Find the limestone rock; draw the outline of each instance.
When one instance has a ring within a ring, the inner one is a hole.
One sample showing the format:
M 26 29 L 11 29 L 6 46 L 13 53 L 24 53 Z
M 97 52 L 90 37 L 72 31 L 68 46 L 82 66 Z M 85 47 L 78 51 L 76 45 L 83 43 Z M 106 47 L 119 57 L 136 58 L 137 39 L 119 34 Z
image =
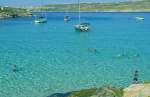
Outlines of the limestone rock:
M 124 89 L 124 96 L 122 97 L 149 97 L 150 95 L 150 84 L 134 84 L 130 86 L 129 87 Z

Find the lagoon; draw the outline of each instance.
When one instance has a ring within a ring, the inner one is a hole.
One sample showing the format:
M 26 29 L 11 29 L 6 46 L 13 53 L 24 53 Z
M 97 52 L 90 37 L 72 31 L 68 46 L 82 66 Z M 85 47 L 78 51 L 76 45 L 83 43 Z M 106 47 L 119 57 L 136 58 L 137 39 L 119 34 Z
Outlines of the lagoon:
M 99 87 L 105 85 L 110 85 L 122 87 L 129 86 L 132 82 L 134 70 L 138 70 L 140 75 L 140 81 L 149 80 L 150 78 L 150 59 L 150 37 L 150 13 L 122 13 L 116 12 L 112 13 L 106 12 L 100 12 L 96 13 L 88 12 L 81 13 L 82 21 L 89 22 L 92 27 L 91 31 L 87 33 L 80 33 L 75 31 L 73 27 L 77 22 L 77 13 L 62 13 L 58 12 L 52 13 L 45 13 L 48 20 L 48 24 L 34 24 L 34 17 L 22 17 L 14 19 L 8 19 L 0 20 L 0 97 L 45 97 L 53 93 L 60 92 L 65 92 L 87 88 L 95 87 Z M 70 16 L 72 20 L 67 23 L 63 22 L 63 18 L 66 14 Z M 137 16 L 141 16 L 145 17 L 145 21 L 138 21 L 134 18 Z M 18 68 L 18 72 L 13 72 L 11 67 L 15 64 Z M 96 49 L 96 53 L 90 49 Z

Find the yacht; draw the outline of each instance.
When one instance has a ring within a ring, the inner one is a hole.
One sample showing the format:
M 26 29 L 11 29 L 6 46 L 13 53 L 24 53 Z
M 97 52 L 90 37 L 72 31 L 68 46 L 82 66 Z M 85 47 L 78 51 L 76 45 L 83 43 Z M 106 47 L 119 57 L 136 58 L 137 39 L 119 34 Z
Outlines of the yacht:
M 35 23 L 46 23 L 47 21 L 47 19 L 41 16 L 39 17 L 36 19 L 35 18 Z
M 47 22 L 47 18 L 46 20 L 44 13 L 43 14 L 42 10 L 39 11 L 41 12 L 40 15 L 36 16 L 35 15 L 35 20 L 34 21 L 36 24 L 45 23 Z M 41 1 L 40 9 L 42 6 L 42 0 Z
M 65 22 L 67 22 L 71 19 L 70 18 L 69 16 L 65 16 L 64 19 Z
M 84 32 L 88 32 L 90 29 L 90 24 L 88 23 L 81 23 L 76 25 L 75 26 L 75 30 L 77 31 Z
M 138 20 L 144 20 L 144 17 L 134 17 Z
M 77 24 L 74 26 L 76 31 L 84 32 L 88 32 L 90 29 L 90 24 L 88 23 L 81 23 L 81 18 L 80 5 L 80 0 L 78 0 L 78 5 L 79 9 L 78 16 L 78 24 Z

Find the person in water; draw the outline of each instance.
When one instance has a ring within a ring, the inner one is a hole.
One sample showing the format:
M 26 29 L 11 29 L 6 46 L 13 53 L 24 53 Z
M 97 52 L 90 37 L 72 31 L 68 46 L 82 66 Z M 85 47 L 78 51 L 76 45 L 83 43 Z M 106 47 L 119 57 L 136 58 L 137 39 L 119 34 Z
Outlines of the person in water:
M 139 73 L 137 69 L 134 74 L 133 80 L 133 84 L 138 84 L 139 82 L 139 77 L 138 79 L 139 75 L 138 73 Z
M 17 65 L 13 65 L 12 67 L 12 71 L 15 72 L 17 72 Z
M 97 53 L 99 51 L 95 48 L 88 48 L 88 51 L 93 53 Z

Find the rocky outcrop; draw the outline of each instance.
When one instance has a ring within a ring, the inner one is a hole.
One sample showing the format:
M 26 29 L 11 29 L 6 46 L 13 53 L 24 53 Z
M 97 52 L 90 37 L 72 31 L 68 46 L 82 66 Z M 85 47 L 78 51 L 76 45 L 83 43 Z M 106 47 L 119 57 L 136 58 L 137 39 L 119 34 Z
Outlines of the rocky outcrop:
M 6 18 L 10 18 L 11 16 L 9 14 L 2 12 L 0 14 L 0 19 Z
M 0 19 L 7 18 L 13 18 L 27 16 L 32 16 L 32 13 L 29 11 L 25 9 L 19 8 L 3 7 L 0 7 Z
M 85 89 L 79 91 L 75 91 L 66 93 L 59 93 L 53 94 L 49 96 L 46 97 L 150 97 L 150 83 L 146 83 L 148 84 L 134 84 L 124 89 L 120 88 L 112 87 L 103 87 L 99 88 Z
M 80 91 L 74 92 L 68 97 L 122 97 L 122 92 L 123 94 L 122 89 L 117 88 L 113 87 L 101 87 L 103 88 L 99 88 L 95 89 L 97 88 L 93 89 L 82 90 Z
M 122 97 L 150 97 L 150 84 L 134 84 L 130 86 L 129 87 L 124 89 L 124 96 Z
M 98 88 L 86 89 L 79 91 L 75 91 L 67 93 L 62 94 L 64 93 L 59 93 L 53 94 L 49 96 L 46 97 L 122 97 L 123 93 L 122 89 L 117 88 L 113 87 L 101 87 L 103 88 Z

